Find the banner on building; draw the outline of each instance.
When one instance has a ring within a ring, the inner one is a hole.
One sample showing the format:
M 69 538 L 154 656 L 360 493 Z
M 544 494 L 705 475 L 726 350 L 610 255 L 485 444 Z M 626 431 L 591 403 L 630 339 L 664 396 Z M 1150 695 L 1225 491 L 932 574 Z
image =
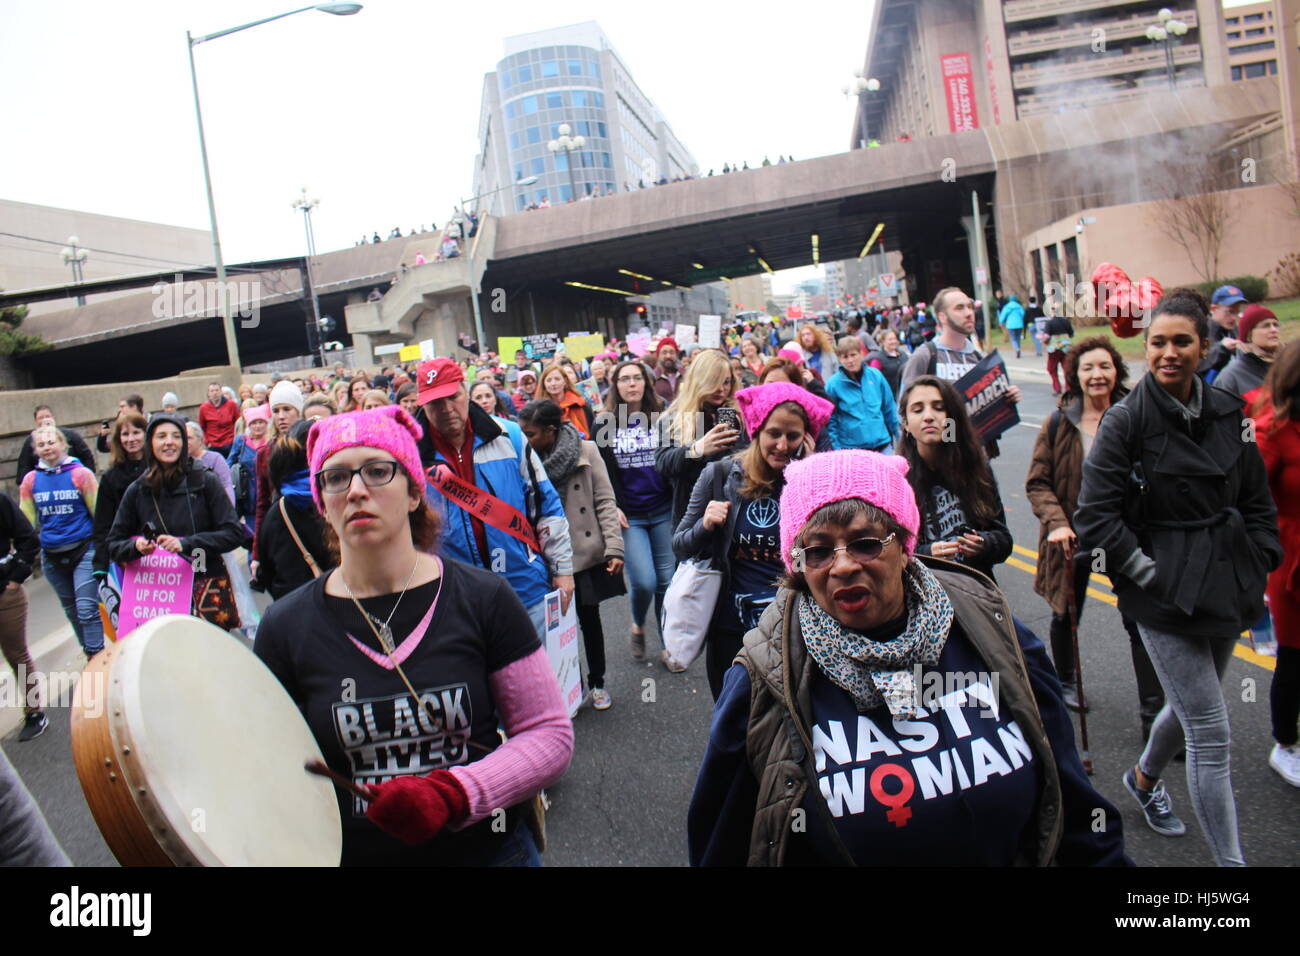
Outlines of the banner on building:
M 974 90 L 970 53 L 947 54 L 941 57 L 941 73 L 943 80 L 949 114 L 950 132 L 959 132 L 975 130 L 979 127 Z
M 983 359 L 964 375 L 952 384 L 965 402 L 967 411 L 973 426 L 983 442 L 993 441 L 1020 421 L 1016 404 L 1010 400 L 1008 393 L 1011 385 L 1005 365 L 998 352 L 994 351 Z

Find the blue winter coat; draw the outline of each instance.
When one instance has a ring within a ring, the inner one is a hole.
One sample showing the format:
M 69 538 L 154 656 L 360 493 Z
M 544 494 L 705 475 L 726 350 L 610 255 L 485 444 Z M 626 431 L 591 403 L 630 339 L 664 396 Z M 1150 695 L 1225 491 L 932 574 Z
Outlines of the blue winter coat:
M 851 448 L 873 450 L 893 442 L 901 431 L 896 401 L 891 387 L 881 371 L 864 365 L 859 379 L 855 382 L 842 368 L 832 376 L 826 386 L 827 397 L 836 405 L 827 428 L 832 447 L 836 450 Z
M 442 518 L 441 554 L 504 576 L 526 608 L 538 604 L 551 589 L 552 576 L 572 574 L 572 550 L 568 524 L 560 498 L 537 455 L 526 442 L 517 424 L 488 415 L 471 402 L 469 408 L 472 430 L 475 485 L 515 508 L 533 523 L 544 555 L 539 555 L 519 540 L 485 522 L 488 558 L 486 563 L 480 555 L 469 514 L 459 506 L 449 502 L 431 482 L 426 483 L 426 497 Z M 447 463 L 426 435 L 419 444 L 424 469 Z
M 999 323 L 1008 330 L 1024 329 L 1025 307 L 1020 303 L 1015 295 L 1011 295 L 999 313 Z

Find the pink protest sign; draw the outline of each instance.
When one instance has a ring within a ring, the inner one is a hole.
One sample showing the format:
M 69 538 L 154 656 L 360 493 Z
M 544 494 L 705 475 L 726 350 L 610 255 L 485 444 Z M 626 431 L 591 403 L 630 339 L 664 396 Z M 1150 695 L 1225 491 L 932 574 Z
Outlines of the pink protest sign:
M 629 350 L 638 357 L 643 356 L 650 351 L 651 341 L 651 337 L 646 334 L 628 335 L 627 342 Z
M 124 637 L 137 627 L 156 617 L 168 614 L 190 615 L 191 611 L 194 569 L 184 557 L 159 548 L 149 555 L 145 555 L 124 565 L 121 592 L 121 602 L 118 614 L 118 640 Z

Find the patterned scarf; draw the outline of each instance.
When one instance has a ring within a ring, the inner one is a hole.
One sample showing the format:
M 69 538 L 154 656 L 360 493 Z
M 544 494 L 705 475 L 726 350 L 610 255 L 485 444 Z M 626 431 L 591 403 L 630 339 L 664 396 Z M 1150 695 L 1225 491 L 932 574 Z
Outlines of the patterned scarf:
M 939 659 L 947 639 L 954 615 L 952 604 L 934 574 L 913 556 L 904 569 L 903 577 L 907 612 L 907 626 L 903 633 L 891 641 L 877 642 L 843 626 L 813 600 L 806 599 L 800 602 L 799 621 L 805 645 L 822 670 L 834 683 L 852 696 L 859 712 L 866 712 L 885 704 L 893 717 L 915 718 L 919 714 L 913 667 L 918 664 L 934 665 Z

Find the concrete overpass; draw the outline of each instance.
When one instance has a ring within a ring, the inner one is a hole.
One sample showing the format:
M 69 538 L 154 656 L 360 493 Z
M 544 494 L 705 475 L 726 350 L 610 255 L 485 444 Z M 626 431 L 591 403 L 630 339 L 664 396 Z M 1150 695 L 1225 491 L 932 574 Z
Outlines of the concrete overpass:
M 1198 158 L 1234 133 L 1279 112 L 1277 82 L 1262 79 L 1151 95 L 1141 100 L 673 184 L 483 222 L 463 257 L 414 267 L 417 252 L 433 258 L 436 234 L 355 247 L 315 257 L 311 268 L 323 312 L 347 320 L 341 339 L 354 343 L 364 363 L 376 345 L 432 338 L 441 355 L 454 351 L 457 333 L 473 331 L 468 290 L 477 281 L 489 345 L 500 335 L 586 330 L 624 334 L 629 296 L 748 274 L 858 256 L 879 223 L 887 249 L 902 252 L 904 271 L 922 299 L 947 283 L 970 287 L 969 233 L 972 190 L 987 214 L 993 275 L 998 275 L 998 239 L 1024 234 L 1088 207 L 1147 200 L 1156 158 Z M 54 351 L 22 360 L 45 384 L 105 380 L 120 367 L 145 368 L 158 375 L 224 361 L 221 333 L 211 311 L 158 322 L 149 310 L 156 297 L 148 293 L 30 319 L 30 328 L 56 344 Z M 305 353 L 304 322 L 310 311 L 301 259 L 251 265 L 242 275 L 261 284 L 259 324 L 236 330 L 245 364 Z M 72 295 L 70 286 L 0 296 L 0 303 Z M 375 287 L 385 294 L 379 302 L 364 301 Z M 158 277 L 140 277 L 146 288 Z

